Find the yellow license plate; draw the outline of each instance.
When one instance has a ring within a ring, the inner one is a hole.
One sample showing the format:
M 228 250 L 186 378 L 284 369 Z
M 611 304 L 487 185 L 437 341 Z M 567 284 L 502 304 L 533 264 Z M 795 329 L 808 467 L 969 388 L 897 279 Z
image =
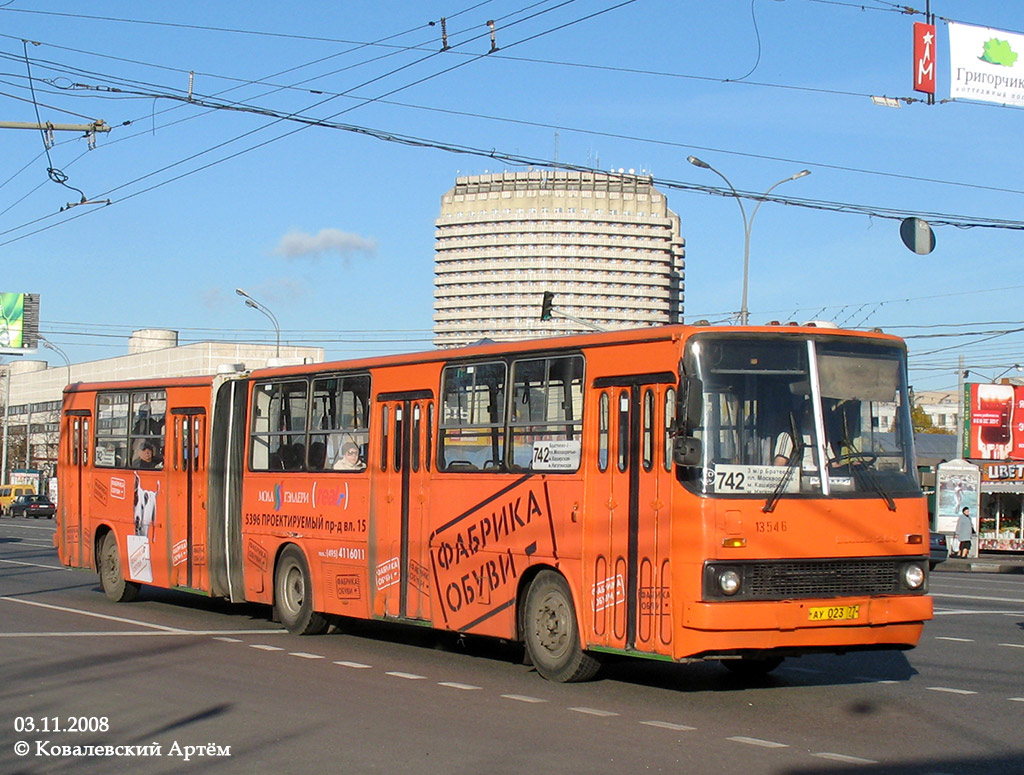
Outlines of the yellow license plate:
M 859 613 L 860 605 L 845 606 L 813 607 L 808 608 L 808 617 L 809 621 L 831 621 L 854 620 L 859 618 Z

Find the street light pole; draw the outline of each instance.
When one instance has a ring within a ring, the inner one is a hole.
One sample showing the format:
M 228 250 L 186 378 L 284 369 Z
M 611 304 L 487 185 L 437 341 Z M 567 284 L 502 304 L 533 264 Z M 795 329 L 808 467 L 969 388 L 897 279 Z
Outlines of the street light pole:
M 67 372 L 67 377 L 66 384 L 71 384 L 71 364 L 68 356 L 63 350 L 48 340 L 44 339 L 42 336 L 38 336 L 45 348 L 52 350 L 58 354 L 65 361 Z
M 235 293 L 244 298 L 246 306 L 254 309 L 262 313 L 270 319 L 274 327 L 276 335 L 276 344 L 275 357 L 280 359 L 280 342 L 281 340 L 280 327 L 276 318 L 272 311 L 264 305 L 253 298 L 241 288 L 236 288 Z
M 739 317 L 741 325 L 747 325 L 749 320 L 748 301 L 748 290 L 750 239 L 753 221 L 760 207 L 766 200 L 767 195 L 779 185 L 811 174 L 810 170 L 803 170 L 772 185 L 760 196 L 748 219 L 741 197 L 731 182 L 720 171 L 693 155 L 686 157 L 689 163 L 700 168 L 710 170 L 719 176 L 729 187 L 740 208 L 744 226 L 744 256 L 742 286 L 742 299 Z

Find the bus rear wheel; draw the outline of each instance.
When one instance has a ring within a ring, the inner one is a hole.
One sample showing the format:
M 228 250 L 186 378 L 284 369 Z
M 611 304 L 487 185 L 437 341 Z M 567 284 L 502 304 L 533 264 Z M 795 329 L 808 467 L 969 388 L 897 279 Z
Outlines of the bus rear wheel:
M 99 557 L 99 574 L 102 588 L 109 600 L 116 602 L 130 602 L 136 599 L 140 590 L 140 584 L 125 579 L 116 537 L 113 532 L 107 532 L 102 541 Z
M 522 620 L 526 649 L 532 663 L 542 677 L 555 682 L 575 682 L 588 680 L 595 675 L 600 665 L 596 658 L 582 651 L 580 644 L 579 631 L 570 590 L 563 577 L 554 571 L 540 571 L 530 586 L 526 596 Z
M 294 635 L 312 635 L 321 634 L 327 630 L 329 623 L 325 617 L 313 610 L 312 584 L 307 562 L 302 552 L 296 546 L 288 546 L 281 554 L 275 572 L 275 603 L 281 623 Z

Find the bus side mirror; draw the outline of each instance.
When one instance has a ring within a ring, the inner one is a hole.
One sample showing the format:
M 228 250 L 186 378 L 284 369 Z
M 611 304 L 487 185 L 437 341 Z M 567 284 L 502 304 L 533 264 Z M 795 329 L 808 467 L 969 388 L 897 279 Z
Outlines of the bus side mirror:
M 701 465 L 703 456 L 702 451 L 702 444 L 700 439 L 690 436 L 680 436 L 675 438 L 673 445 L 673 460 L 677 465 L 689 467 L 696 467 Z
M 677 413 L 679 420 L 678 432 L 680 436 L 689 435 L 695 429 L 701 427 L 703 416 L 703 389 L 702 382 L 698 377 L 689 376 L 682 378 Z

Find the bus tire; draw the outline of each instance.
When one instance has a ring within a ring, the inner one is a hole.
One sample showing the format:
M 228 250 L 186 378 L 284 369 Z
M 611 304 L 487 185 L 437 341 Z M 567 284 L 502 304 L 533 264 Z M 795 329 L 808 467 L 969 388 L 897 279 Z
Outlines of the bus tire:
M 111 531 L 106 533 L 102 541 L 99 556 L 99 573 L 101 585 L 106 596 L 113 602 L 130 602 L 136 599 L 142 585 L 125 579 L 118 546 L 115 534 Z
M 292 635 L 315 635 L 324 633 L 327 629 L 329 622 L 324 616 L 313 610 L 312 582 L 307 562 L 302 552 L 295 545 L 289 545 L 281 554 L 275 570 L 275 605 L 280 621 Z
M 546 570 L 540 572 L 531 584 L 526 594 L 523 615 L 524 639 L 528 656 L 539 674 L 546 679 L 556 682 L 575 682 L 588 680 L 595 675 L 600 665 L 596 658 L 581 649 L 578 625 L 568 584 L 561 575 L 553 571 Z

